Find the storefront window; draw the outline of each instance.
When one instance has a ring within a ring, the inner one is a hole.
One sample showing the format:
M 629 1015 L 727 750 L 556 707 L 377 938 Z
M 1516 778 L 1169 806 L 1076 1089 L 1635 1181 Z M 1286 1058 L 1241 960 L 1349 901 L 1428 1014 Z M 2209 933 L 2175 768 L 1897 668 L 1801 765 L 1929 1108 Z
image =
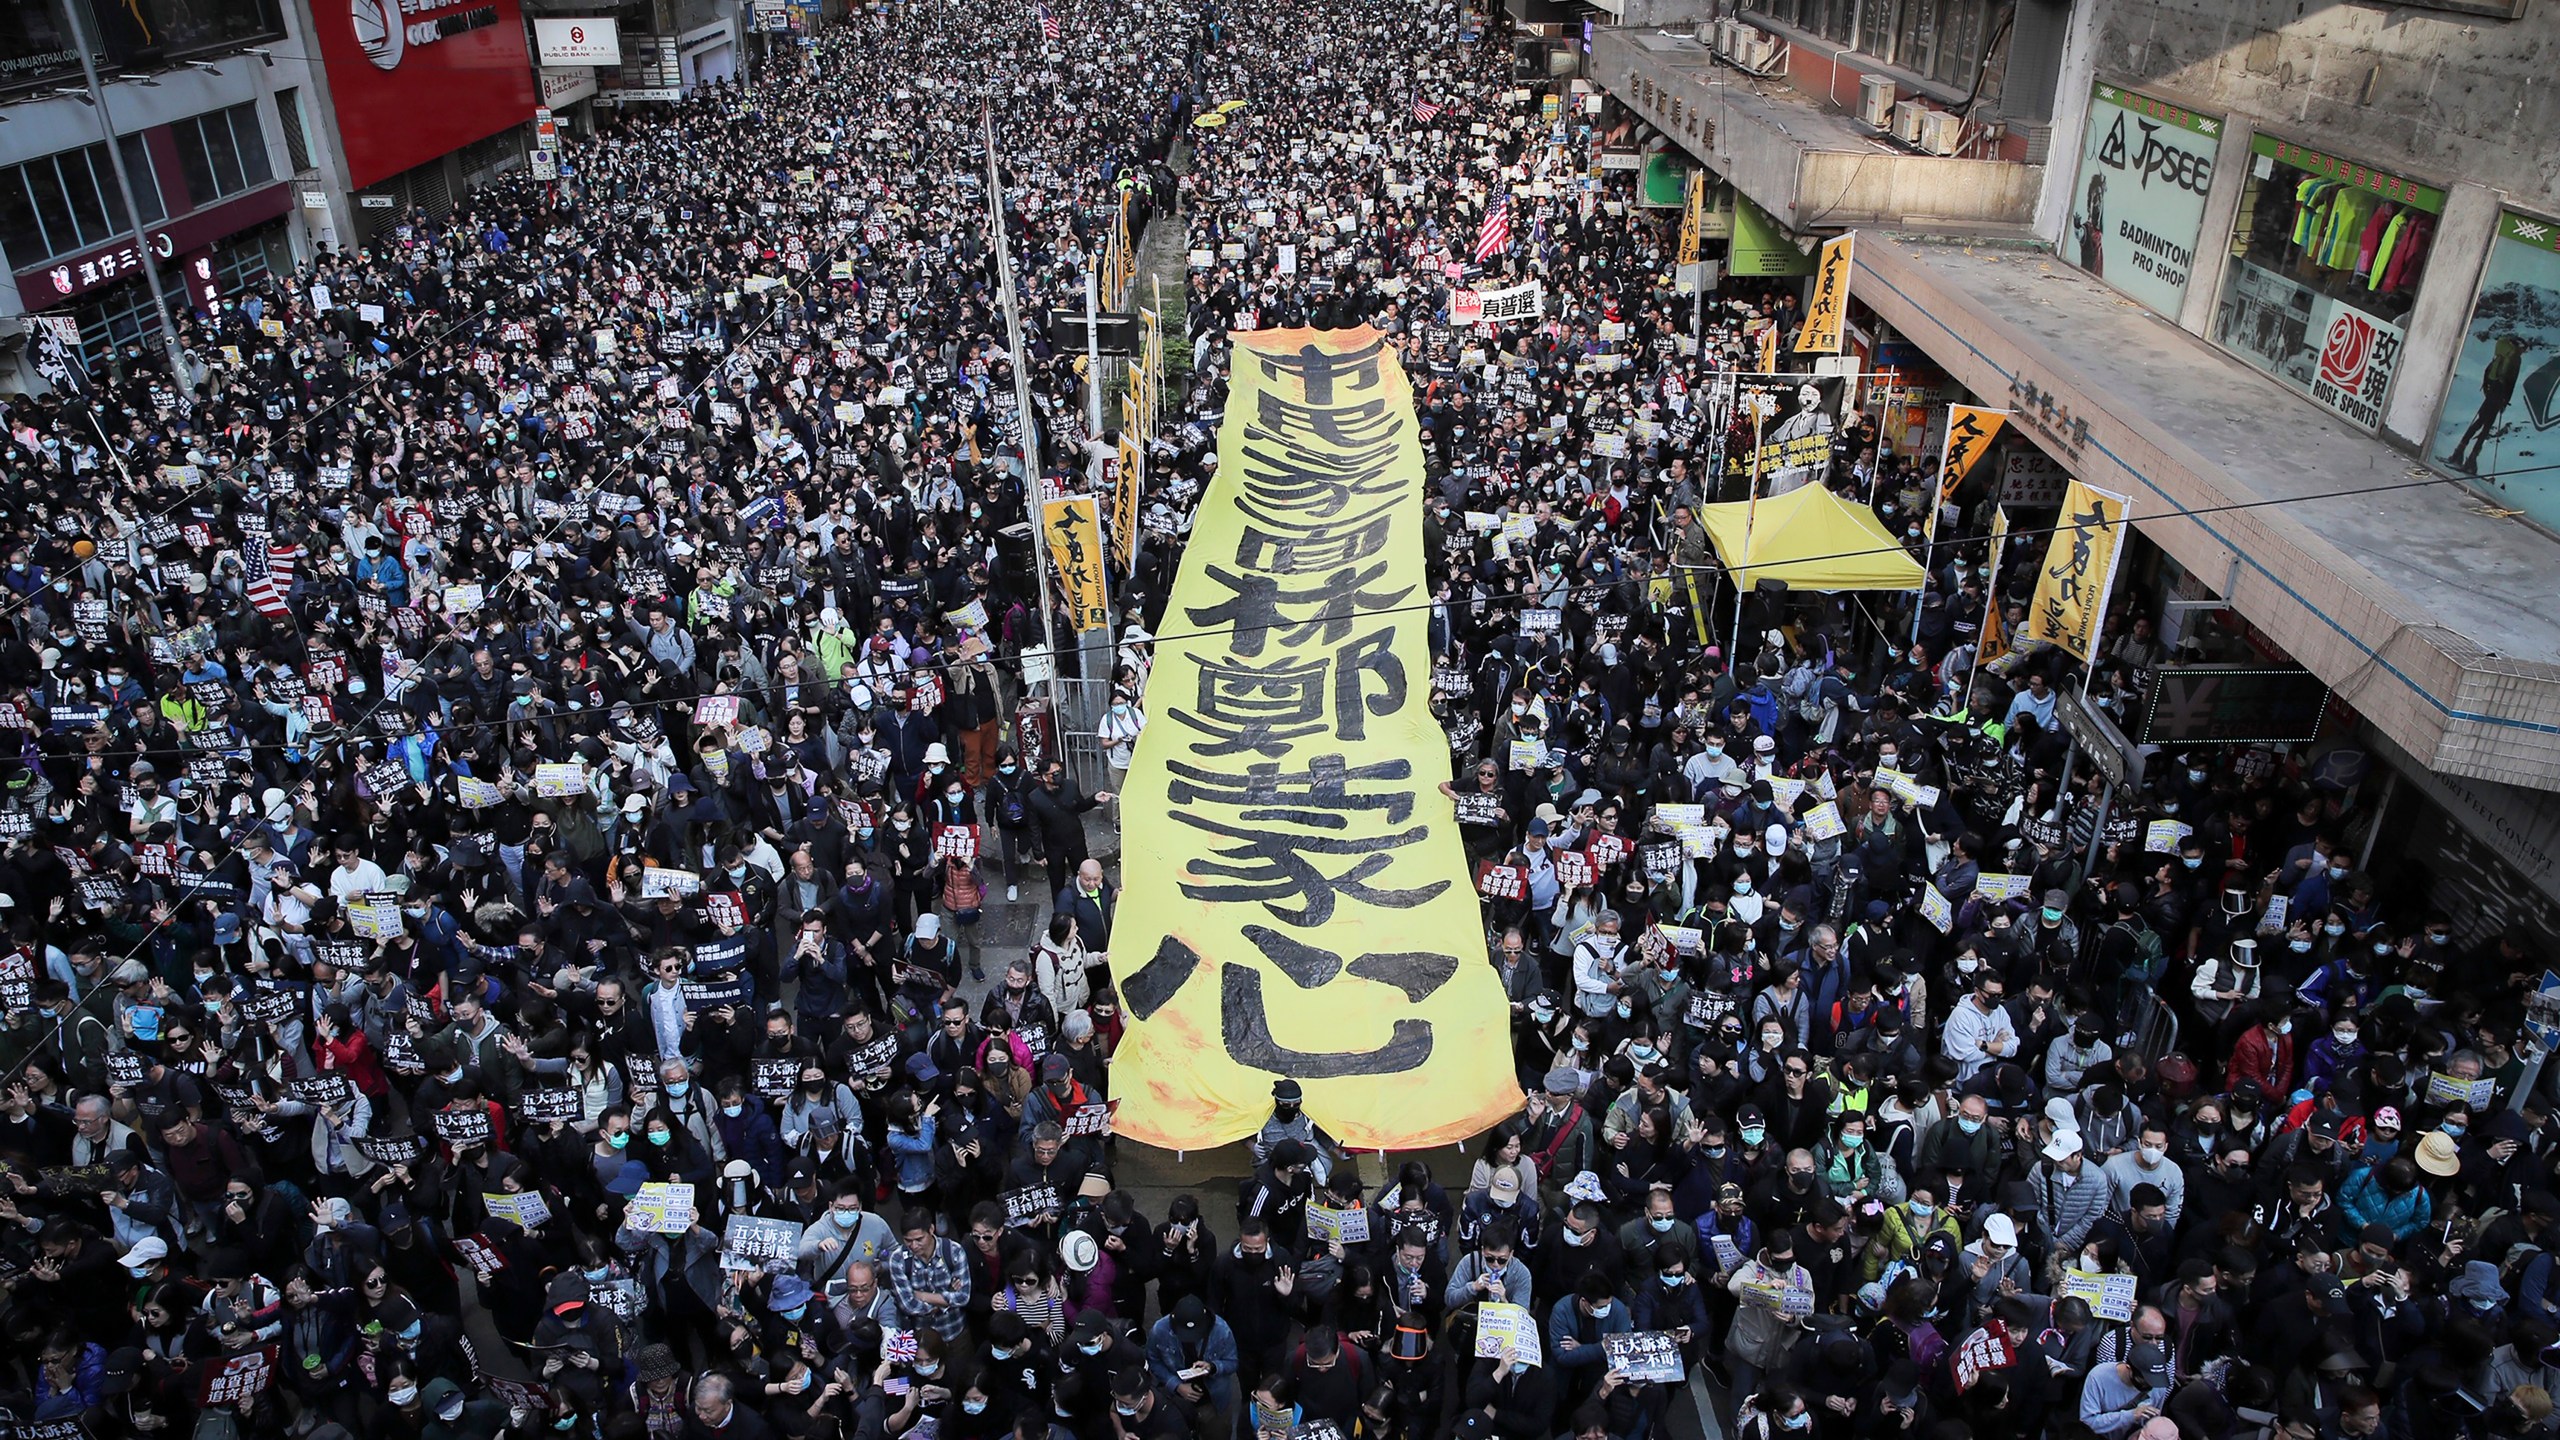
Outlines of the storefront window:
M 2232 257 L 2218 306 L 2214 338 L 2236 355 L 2361 427 L 2379 429 L 2408 314 L 2424 274 L 2445 200 L 2442 190 L 2261 134 L 2257 139 L 2232 241 Z
M 2547 439 L 2560 424 L 2560 222 L 2508 211 L 2501 218 L 2427 455 L 2430 462 L 2486 490 L 2546 528 L 2560 529 L 2560 444 Z

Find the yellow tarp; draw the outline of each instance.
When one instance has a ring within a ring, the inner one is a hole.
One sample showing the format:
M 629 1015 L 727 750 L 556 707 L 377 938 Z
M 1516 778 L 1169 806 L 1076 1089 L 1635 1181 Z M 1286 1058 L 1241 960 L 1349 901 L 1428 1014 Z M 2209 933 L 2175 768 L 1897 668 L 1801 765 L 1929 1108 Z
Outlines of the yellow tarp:
M 1359 1150 L 1461 1141 L 1518 1110 L 1506 1001 L 1484 951 L 1482 923 L 1450 801 L 1436 789 L 1448 766 L 1446 736 L 1431 713 L 1422 538 L 1424 469 L 1411 385 L 1377 330 L 1276 330 L 1237 335 L 1216 475 L 1201 503 L 1168 611 L 1146 700 L 1149 717 L 1123 795 L 1125 874 L 1110 952 L 1129 1029 L 1113 1061 L 1116 1133 L 1161 1148 L 1201 1149 L 1253 1135 L 1269 1114 L 1276 1080 L 1298 1080 L 1307 1112 L 1332 1136 Z
M 1747 501 L 1701 506 L 1699 516 L 1722 563 L 1744 587 L 1768 578 L 1784 581 L 1790 589 L 1824 591 L 1907 591 L 1922 588 L 1924 571 L 1866 507 L 1841 499 L 1817 484 L 1758 501 L 1756 517 Z

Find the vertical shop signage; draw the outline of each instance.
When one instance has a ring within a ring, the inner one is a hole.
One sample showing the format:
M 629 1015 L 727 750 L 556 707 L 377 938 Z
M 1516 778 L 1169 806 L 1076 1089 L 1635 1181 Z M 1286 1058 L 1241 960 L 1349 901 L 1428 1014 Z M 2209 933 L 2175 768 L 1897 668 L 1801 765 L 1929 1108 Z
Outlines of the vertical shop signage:
M 2068 260 L 2167 318 L 2177 318 L 2191 274 L 2223 121 L 2119 86 L 2101 83 L 2093 91 L 2065 251 Z
M 2560 478 L 2547 468 L 2552 432 L 2560 428 L 2560 222 L 2510 211 L 2502 215 L 2427 455 L 2439 467 L 2495 490 L 2500 499 L 2546 527 L 2560 526 Z

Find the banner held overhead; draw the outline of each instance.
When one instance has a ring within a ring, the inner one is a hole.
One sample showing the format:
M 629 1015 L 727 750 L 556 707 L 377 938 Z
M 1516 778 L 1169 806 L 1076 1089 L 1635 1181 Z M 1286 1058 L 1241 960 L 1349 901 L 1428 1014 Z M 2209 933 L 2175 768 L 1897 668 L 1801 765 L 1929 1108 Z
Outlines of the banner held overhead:
M 1140 740 L 1122 800 L 1129 871 L 1113 942 L 1129 1030 L 1115 1057 L 1116 1133 L 1166 1148 L 1199 1149 L 1252 1135 L 1268 1115 L 1275 1080 L 1300 1081 L 1308 1114 L 1350 1147 L 1391 1148 L 1451 1142 L 1477 1133 L 1518 1109 L 1504 996 L 1478 954 L 1481 927 L 1450 802 L 1435 789 L 1447 766 L 1447 738 L 1431 713 L 1421 530 L 1424 472 L 1411 386 L 1379 331 L 1350 331 L 1274 330 L 1237 334 L 1217 470 L 1196 521 L 1150 684 L 1159 708 Z
M 2037 583 L 2024 628 L 2031 638 L 2055 645 L 2086 663 L 2096 654 L 2100 628 L 2121 545 L 2128 498 L 2075 480 L 2070 486 Z

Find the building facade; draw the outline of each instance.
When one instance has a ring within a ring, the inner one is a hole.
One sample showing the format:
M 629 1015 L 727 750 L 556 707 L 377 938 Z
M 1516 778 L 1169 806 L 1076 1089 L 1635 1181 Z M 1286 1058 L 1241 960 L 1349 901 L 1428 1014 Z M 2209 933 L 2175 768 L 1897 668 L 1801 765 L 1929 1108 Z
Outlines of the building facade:
M 1708 171 L 1744 217 L 1780 229 L 1799 251 L 1853 229 L 1852 342 L 1873 403 L 1964 399 L 2010 410 L 2020 523 L 2068 476 L 2126 495 L 2140 541 L 2119 582 L 2171 640 L 2201 638 L 2227 667 L 2301 676 L 2322 699 L 2307 748 L 2340 776 L 2373 777 L 2417 834 L 2433 835 L 2440 878 L 2481 886 L 2480 913 L 2560 934 L 2560 436 L 2560 299 L 2560 189 L 2547 159 L 2560 119 L 2538 69 L 2560 37 L 2560 7 L 2501 0 L 2382 5 L 2255 0 L 1757 0 L 1717 5 L 1648 0 L 1642 21 L 1593 31 L 1587 73 L 1670 151 Z M 2200 743 L 2192 708 L 2155 713 L 2171 747 Z M 1910 405 L 1907 453 L 1936 455 L 1927 405 Z

